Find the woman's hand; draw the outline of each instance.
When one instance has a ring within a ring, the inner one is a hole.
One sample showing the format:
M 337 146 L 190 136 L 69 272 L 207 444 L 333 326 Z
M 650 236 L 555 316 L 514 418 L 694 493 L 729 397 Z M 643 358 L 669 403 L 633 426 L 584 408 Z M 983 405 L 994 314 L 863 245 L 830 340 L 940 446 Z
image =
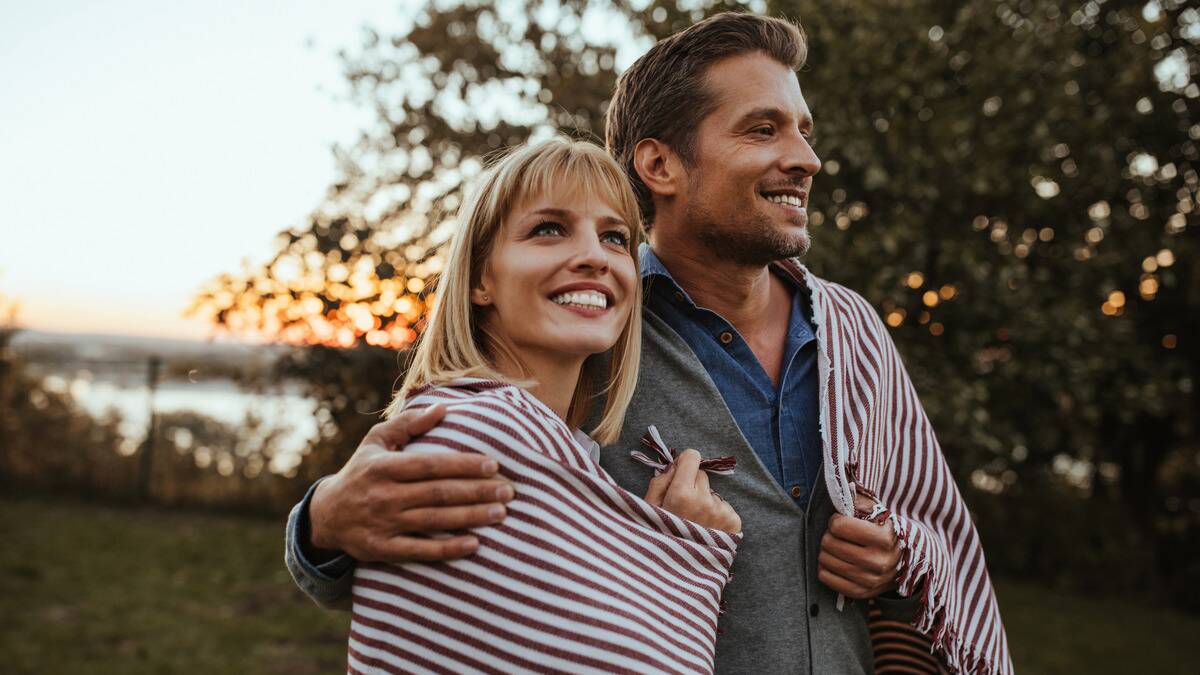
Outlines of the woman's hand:
M 702 457 L 695 449 L 687 449 L 677 457 L 671 468 L 651 481 L 646 496 L 647 501 L 670 512 L 675 515 L 692 521 L 706 527 L 732 533 L 741 533 L 741 519 L 731 506 L 710 489 L 708 474 L 698 468 Z

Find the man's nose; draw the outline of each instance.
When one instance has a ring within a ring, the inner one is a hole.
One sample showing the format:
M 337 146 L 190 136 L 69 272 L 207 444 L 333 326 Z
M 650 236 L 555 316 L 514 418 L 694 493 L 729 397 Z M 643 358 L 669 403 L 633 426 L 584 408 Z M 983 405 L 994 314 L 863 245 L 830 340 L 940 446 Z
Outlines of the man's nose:
M 790 174 L 804 176 L 813 176 L 820 171 L 822 164 L 811 143 L 803 134 L 796 132 L 789 142 L 784 160 L 784 171 Z

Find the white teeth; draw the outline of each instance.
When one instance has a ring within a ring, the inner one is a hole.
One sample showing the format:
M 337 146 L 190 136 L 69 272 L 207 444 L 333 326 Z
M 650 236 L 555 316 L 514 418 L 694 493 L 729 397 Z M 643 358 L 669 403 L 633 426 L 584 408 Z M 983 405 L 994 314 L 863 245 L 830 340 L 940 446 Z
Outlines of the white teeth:
M 596 291 L 581 291 L 564 293 L 551 298 L 552 302 L 562 305 L 574 305 L 588 308 L 603 309 L 607 308 L 607 299 L 604 294 Z
M 804 207 L 803 202 L 801 198 L 790 195 L 764 195 L 767 200 L 775 203 L 791 205 L 797 207 Z

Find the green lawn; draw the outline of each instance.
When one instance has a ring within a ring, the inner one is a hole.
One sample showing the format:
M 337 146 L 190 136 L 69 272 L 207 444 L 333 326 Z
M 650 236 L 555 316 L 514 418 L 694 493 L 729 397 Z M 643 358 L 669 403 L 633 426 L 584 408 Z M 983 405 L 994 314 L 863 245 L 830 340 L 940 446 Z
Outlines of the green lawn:
M 132 509 L 39 499 L 0 498 L 0 647 L 6 673 L 321 673 L 344 672 L 344 643 L 349 615 L 323 612 L 295 590 L 282 564 L 282 522 L 192 513 Z M 1171 611 L 1102 599 L 1060 595 L 1010 581 L 1000 584 L 998 591 L 1019 673 L 1185 673 L 1193 641 L 1200 637 L 1200 619 Z

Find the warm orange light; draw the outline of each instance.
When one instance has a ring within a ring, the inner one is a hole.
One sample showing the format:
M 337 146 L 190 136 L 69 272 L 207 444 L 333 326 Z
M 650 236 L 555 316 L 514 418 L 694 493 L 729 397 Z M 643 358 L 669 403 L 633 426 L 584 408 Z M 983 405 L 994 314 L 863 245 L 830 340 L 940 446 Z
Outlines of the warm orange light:
M 1177 345 L 1177 339 L 1176 335 L 1172 334 L 1168 334 L 1163 336 L 1162 341 L 1162 346 L 1167 349 L 1174 349 Z
M 919 289 L 924 283 L 924 277 L 922 273 L 914 271 L 908 274 L 905 279 L 905 282 L 908 287 L 912 289 Z
M 895 328 L 901 325 L 904 319 L 904 315 L 899 311 L 893 311 L 886 315 L 886 323 L 891 327 Z
M 930 333 L 935 336 L 939 336 L 943 334 L 944 330 L 944 326 L 939 322 L 935 322 L 929 325 Z
M 923 294 L 922 299 L 925 305 L 930 307 L 934 307 L 938 305 L 940 301 L 939 294 L 933 290 L 929 290 Z

